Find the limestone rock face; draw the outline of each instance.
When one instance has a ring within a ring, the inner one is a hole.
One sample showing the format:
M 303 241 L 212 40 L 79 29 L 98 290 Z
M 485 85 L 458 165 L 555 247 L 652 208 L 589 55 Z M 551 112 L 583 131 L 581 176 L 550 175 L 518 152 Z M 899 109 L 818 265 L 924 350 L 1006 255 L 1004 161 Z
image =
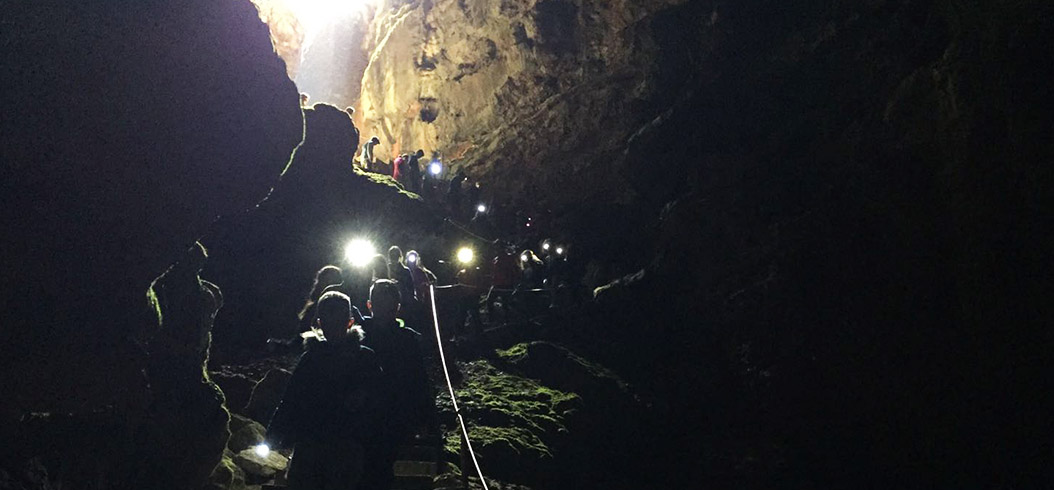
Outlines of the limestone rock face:
M 559 181 L 566 196 L 596 195 L 600 190 L 616 191 L 623 187 L 617 174 L 596 168 L 595 164 L 619 151 L 626 138 L 643 122 L 633 109 L 657 95 L 660 54 L 650 31 L 650 18 L 679 0 L 628 1 L 552 0 L 485 0 L 470 2 L 439 0 L 422 2 L 386 2 L 372 22 L 368 46 L 371 58 L 363 78 L 359 114 L 364 137 L 380 136 L 382 144 L 377 153 L 382 159 L 421 148 L 428 154 L 438 150 L 447 162 L 459 163 L 473 177 L 482 178 L 497 191 L 526 189 Z M 590 181 L 574 185 L 573 176 L 589 171 Z M 617 191 L 607 199 L 625 194 Z

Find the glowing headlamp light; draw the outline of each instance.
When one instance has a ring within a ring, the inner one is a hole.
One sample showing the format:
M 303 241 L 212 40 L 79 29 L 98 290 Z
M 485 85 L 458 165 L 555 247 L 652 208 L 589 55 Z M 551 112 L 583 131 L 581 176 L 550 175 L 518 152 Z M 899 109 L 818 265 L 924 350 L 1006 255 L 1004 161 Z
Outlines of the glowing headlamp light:
M 347 261 L 356 267 L 362 268 L 369 264 L 372 258 L 376 254 L 376 250 L 372 242 L 364 239 L 357 239 L 350 242 L 345 249 L 345 257 Z
M 457 253 L 457 258 L 460 263 L 465 264 L 471 263 L 474 258 L 474 251 L 470 248 L 464 247 L 459 249 Z
M 429 170 L 432 175 L 438 175 L 441 173 L 442 169 L 442 164 L 437 161 L 433 161 L 429 166 Z
M 481 213 L 485 213 L 487 208 L 486 207 L 484 204 L 478 204 L 476 210 Z
M 256 455 L 264 458 L 268 457 L 271 451 L 269 445 L 265 443 L 262 443 L 257 445 L 253 448 Z

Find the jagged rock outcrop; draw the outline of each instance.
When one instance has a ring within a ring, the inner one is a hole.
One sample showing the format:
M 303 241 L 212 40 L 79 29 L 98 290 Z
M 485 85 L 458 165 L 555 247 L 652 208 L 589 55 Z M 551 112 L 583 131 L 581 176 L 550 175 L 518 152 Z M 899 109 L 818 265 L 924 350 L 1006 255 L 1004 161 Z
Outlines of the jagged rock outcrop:
M 157 304 L 159 331 L 149 342 L 146 374 L 150 382 L 150 403 L 140 435 L 142 445 L 140 463 L 143 468 L 135 483 L 145 487 L 163 489 L 180 489 L 201 487 L 220 461 L 230 435 L 228 424 L 230 416 L 224 405 L 224 397 L 217 385 L 210 380 L 204 367 L 208 358 L 213 320 L 223 301 L 218 287 L 198 277 L 207 257 L 201 245 L 194 245 L 185 256 L 151 285 L 151 296 Z

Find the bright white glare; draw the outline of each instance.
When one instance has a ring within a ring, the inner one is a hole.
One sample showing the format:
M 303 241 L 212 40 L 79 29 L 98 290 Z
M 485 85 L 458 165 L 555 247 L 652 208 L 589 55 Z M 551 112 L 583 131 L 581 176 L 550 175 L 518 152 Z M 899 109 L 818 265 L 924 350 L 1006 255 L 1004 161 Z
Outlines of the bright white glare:
M 564 250 L 563 247 L 557 247 L 555 251 L 556 253 L 556 254 L 560 255 L 563 254 Z
M 467 247 L 463 247 L 457 251 L 457 260 L 463 264 L 471 263 L 474 257 L 474 253 L 472 249 Z
M 416 263 L 418 259 L 418 254 L 414 253 L 411 253 L 407 254 L 407 262 L 412 263 Z
M 520 258 L 522 262 L 528 262 L 529 258 L 527 254 L 521 254 Z
M 269 456 L 270 450 L 269 446 L 265 443 L 262 443 L 255 446 L 254 449 L 255 454 L 259 456 L 265 458 Z
M 350 242 L 345 249 L 345 259 L 354 266 L 359 268 L 367 266 L 377 251 L 371 241 L 363 239 L 355 239 Z
M 376 0 L 282 0 L 288 8 L 308 30 L 316 30 L 328 23 L 362 11 L 371 3 L 376 3 Z
M 548 251 L 550 248 L 550 244 L 547 242 L 546 242 L 542 244 L 542 246 L 543 250 Z
M 484 204 L 479 204 L 477 207 L 477 211 L 481 213 L 485 213 L 487 208 L 486 207 Z
M 429 167 L 429 169 L 430 173 L 434 175 L 438 175 L 441 173 L 442 169 L 442 165 L 438 162 L 432 162 Z

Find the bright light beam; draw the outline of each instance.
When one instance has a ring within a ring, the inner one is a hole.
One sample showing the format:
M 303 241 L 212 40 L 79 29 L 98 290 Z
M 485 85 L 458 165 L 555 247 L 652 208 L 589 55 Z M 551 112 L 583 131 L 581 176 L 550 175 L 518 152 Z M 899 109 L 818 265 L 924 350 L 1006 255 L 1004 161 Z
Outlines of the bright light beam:
M 269 457 L 270 449 L 267 443 L 262 443 L 254 446 L 254 450 L 255 454 L 263 458 Z
M 367 5 L 374 3 L 373 0 L 284 0 L 285 5 L 308 29 L 316 30 L 327 23 L 364 10 Z
M 354 266 L 360 268 L 367 266 L 376 252 L 376 250 L 372 242 L 364 239 L 354 239 L 345 247 L 345 259 Z
M 472 249 L 467 247 L 463 247 L 457 251 L 457 258 L 460 263 L 464 264 L 468 264 L 472 262 L 474 258 L 474 253 Z

